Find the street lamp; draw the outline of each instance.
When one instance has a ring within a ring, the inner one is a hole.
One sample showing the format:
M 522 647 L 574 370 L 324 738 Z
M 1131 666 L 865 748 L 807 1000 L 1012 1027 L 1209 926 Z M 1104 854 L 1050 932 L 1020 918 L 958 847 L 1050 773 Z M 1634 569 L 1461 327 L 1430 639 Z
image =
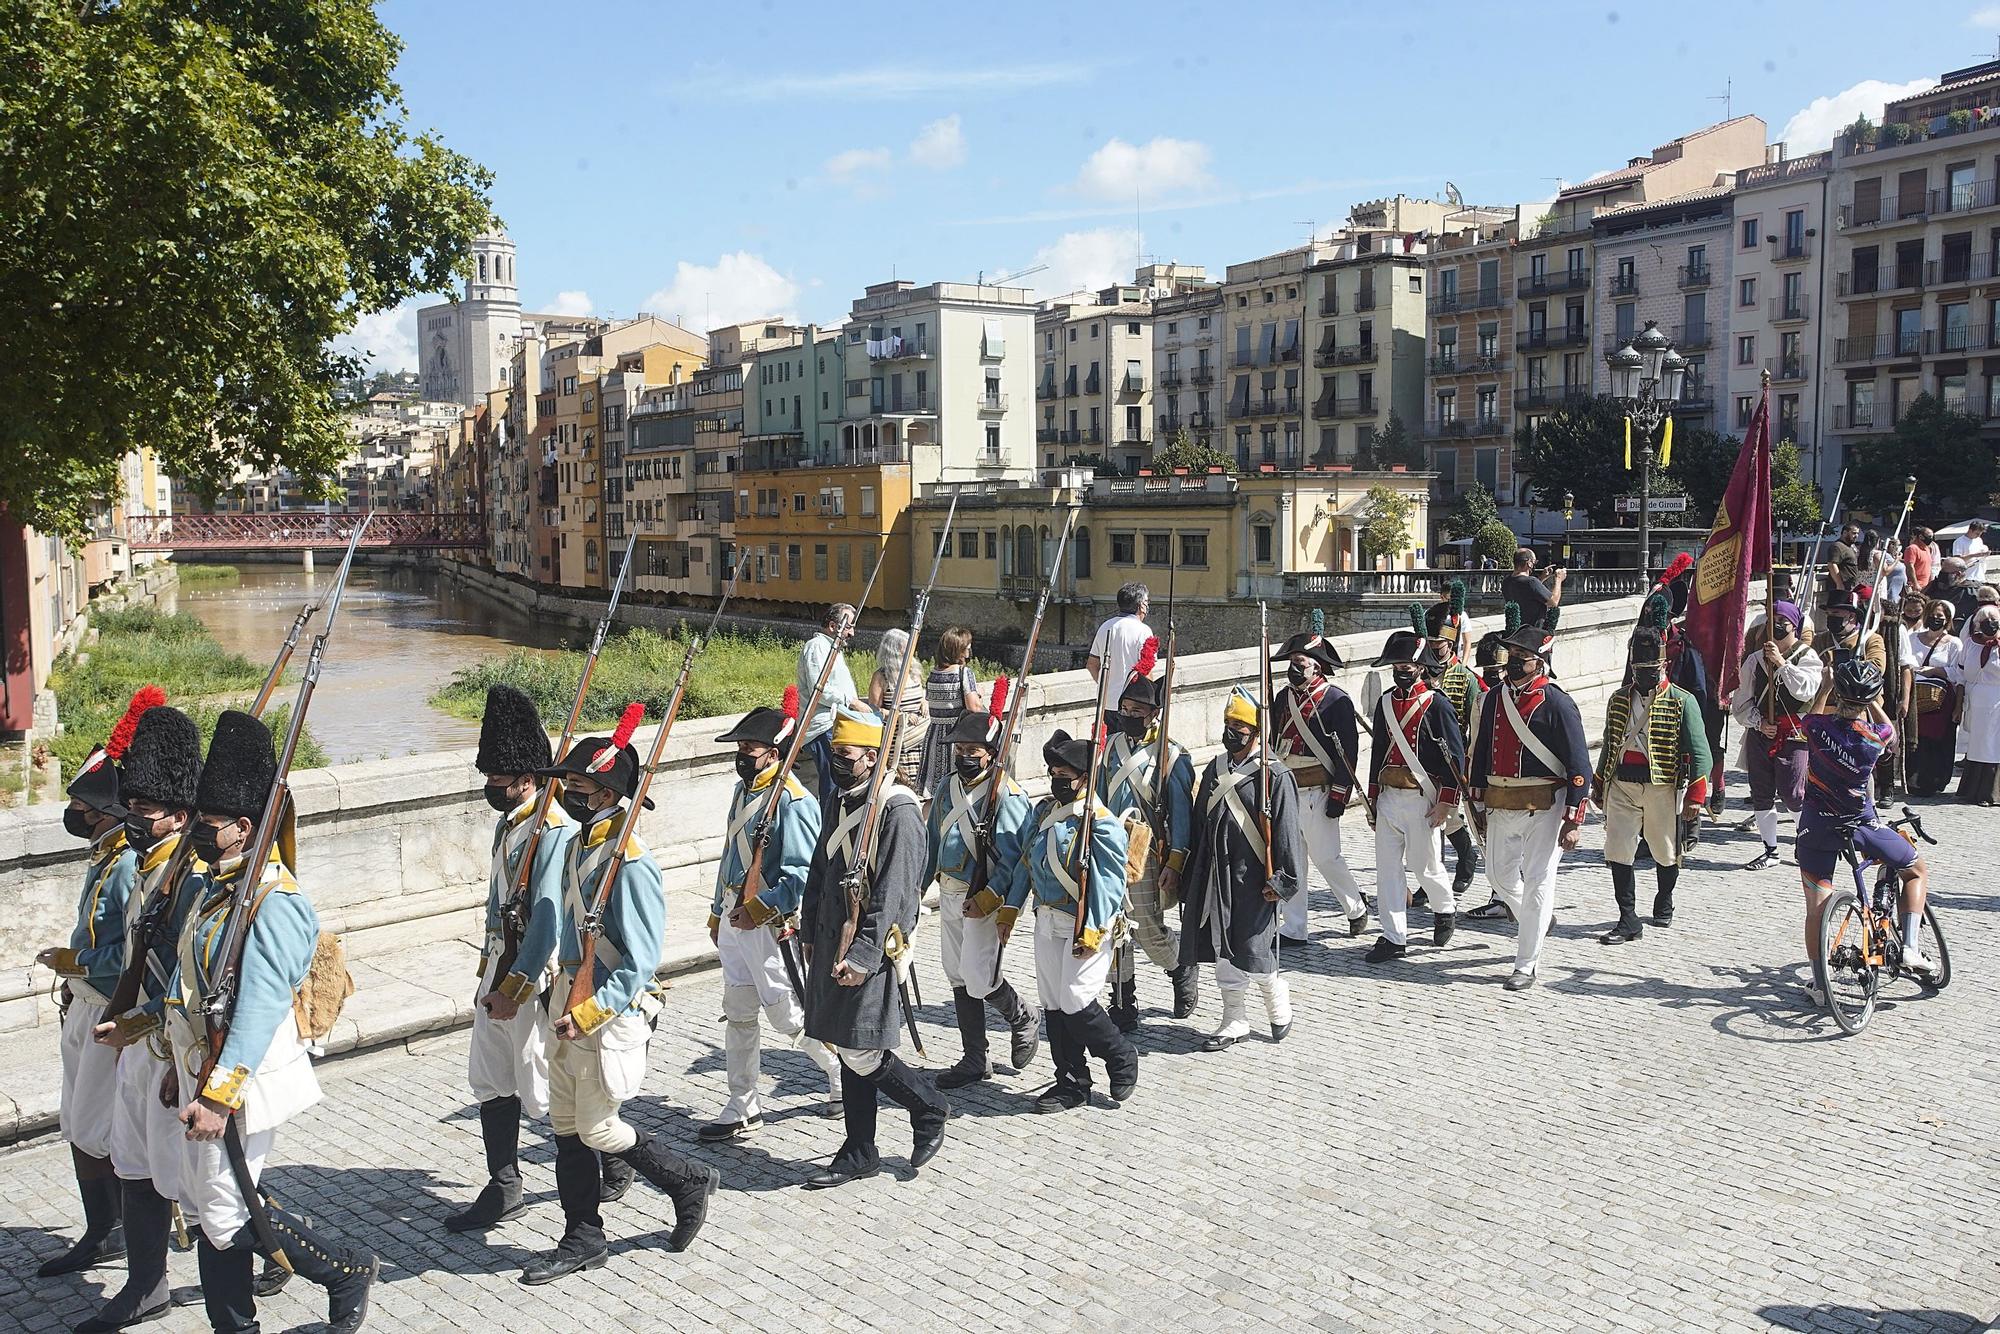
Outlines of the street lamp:
M 1670 417 L 1673 406 L 1682 396 L 1689 365 L 1653 321 L 1648 321 L 1643 331 L 1629 343 L 1606 357 L 1612 393 L 1641 442 L 1638 554 L 1642 585 L 1651 567 L 1650 497 L 1654 452 L 1654 434 Z
M 1569 531 L 1574 509 L 1575 499 L 1573 493 L 1566 489 L 1562 496 L 1562 503 L 1564 522 L 1563 558 L 1567 563 L 1570 553 Z

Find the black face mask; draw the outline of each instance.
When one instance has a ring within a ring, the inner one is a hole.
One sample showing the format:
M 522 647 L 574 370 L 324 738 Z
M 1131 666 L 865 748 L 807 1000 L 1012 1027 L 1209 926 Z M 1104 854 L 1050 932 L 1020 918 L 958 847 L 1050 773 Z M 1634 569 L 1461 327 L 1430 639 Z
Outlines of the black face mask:
M 746 785 L 753 784 L 765 766 L 765 762 L 758 756 L 740 753 L 734 758 L 735 771 L 740 780 Z
M 1226 750 L 1232 754 L 1238 754 L 1248 749 L 1254 740 L 1255 732 L 1233 727 L 1223 729 L 1222 738 Z
M 1418 679 L 1418 671 L 1414 668 L 1399 667 L 1392 668 L 1392 676 L 1397 692 L 1406 696 L 1412 691 Z
M 1828 622 L 1828 630 L 1830 635 L 1836 642 L 1845 642 L 1853 638 L 1858 629 L 1858 625 L 1852 621 L 1843 619 Z
M 843 790 L 853 787 L 867 772 L 851 757 L 834 754 L 830 761 L 830 769 L 837 787 Z
M 66 807 L 62 821 L 66 832 L 76 838 L 89 840 L 94 838 L 93 818 L 87 811 L 74 807 Z
M 1937 616 L 1929 619 L 1927 623 L 1928 628 L 1933 631 L 1943 631 L 1949 628 L 1949 618 L 1944 616 Z
M 1303 687 L 1309 684 L 1318 675 L 1312 669 L 1295 664 L 1289 667 L 1287 671 L 1287 678 L 1293 687 Z
M 965 783 L 969 785 L 977 781 L 985 772 L 987 765 L 985 757 L 977 755 L 955 757 L 953 764 L 955 774 Z
M 143 855 L 153 849 L 159 841 L 159 837 L 153 831 L 156 822 L 155 818 L 136 815 L 128 812 L 124 825 L 128 845 Z
M 198 820 L 192 827 L 190 841 L 197 856 L 204 862 L 212 866 L 217 864 L 221 859 L 221 851 L 219 841 L 219 828 Z
M 1051 792 L 1058 804 L 1067 805 L 1077 800 L 1081 784 L 1073 778 L 1051 775 Z
M 1112 735 L 1121 734 L 1135 738 L 1144 737 L 1149 724 L 1145 719 L 1128 715 L 1113 709 L 1105 714 L 1106 727 Z
M 566 790 L 561 797 L 561 804 L 564 811 L 581 825 L 588 827 L 598 815 L 584 795 Z
M 505 786 L 488 785 L 483 788 L 485 799 L 491 808 L 500 814 L 510 814 L 518 804 L 508 795 Z
M 1527 680 L 1529 676 L 1529 670 L 1526 662 L 1521 660 L 1511 660 L 1505 665 L 1504 672 L 1507 679 L 1511 682 L 1521 682 Z

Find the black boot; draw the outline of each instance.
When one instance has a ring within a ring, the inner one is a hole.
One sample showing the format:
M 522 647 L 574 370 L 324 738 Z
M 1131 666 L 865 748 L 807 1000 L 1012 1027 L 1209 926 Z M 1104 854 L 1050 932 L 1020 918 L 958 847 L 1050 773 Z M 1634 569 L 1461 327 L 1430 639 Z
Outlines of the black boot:
M 954 1011 L 962 1043 L 962 1055 L 958 1062 L 937 1075 L 937 1086 L 942 1089 L 956 1089 L 991 1078 L 992 1070 L 988 1055 L 988 1039 L 985 1023 L 985 1004 L 972 996 L 964 987 L 953 988 Z
M 601 1180 L 597 1154 L 584 1145 L 578 1136 L 556 1135 L 555 1177 L 566 1228 L 555 1250 L 528 1263 L 520 1280 L 528 1286 L 545 1284 L 576 1271 L 600 1267 L 608 1256 L 599 1204 Z
M 1199 965 L 1191 963 L 1184 963 L 1170 974 L 1174 991 L 1173 1018 L 1184 1019 L 1191 1016 L 1199 1004 Z
M 380 1267 L 376 1256 L 315 1228 L 301 1217 L 266 1202 L 273 1233 L 295 1273 L 326 1290 L 328 1302 L 327 1329 L 334 1334 L 351 1334 L 361 1328 L 368 1314 L 370 1293 Z M 253 1233 L 247 1227 L 242 1236 L 247 1246 Z
M 1436 913 L 1433 922 L 1433 947 L 1442 947 L 1449 944 L 1455 933 L 1455 913 Z
M 1600 944 L 1620 944 L 1641 939 L 1644 929 L 1636 915 L 1636 875 L 1632 865 L 1612 862 L 1608 864 L 1611 872 L 1619 918 L 1615 926 L 1600 937 Z
M 479 1107 L 481 1134 L 490 1179 L 470 1208 L 445 1220 L 447 1230 L 456 1233 L 484 1230 L 519 1216 L 524 1210 L 518 1152 L 522 1105 L 518 1096 L 485 1100 Z
M 912 1169 L 919 1169 L 934 1158 L 941 1148 L 950 1111 L 949 1103 L 937 1090 L 927 1074 L 907 1066 L 893 1051 L 885 1053 L 874 1077 L 877 1089 L 910 1113 L 913 1129 L 913 1146 L 909 1161 Z
M 1651 921 L 1657 927 L 1671 927 L 1675 909 L 1674 894 L 1680 871 L 1679 866 L 1656 866 L 1656 893 Z
M 1128 959 L 1123 966 L 1130 967 L 1132 971 L 1124 977 L 1117 977 L 1114 971 L 1113 990 L 1113 1005 L 1109 1013 L 1110 1017 L 1118 1032 L 1129 1035 L 1139 1029 L 1139 1020 L 1136 993 L 1136 966 Z
M 636 1171 L 632 1166 L 617 1156 L 599 1154 L 598 1158 L 601 1175 L 599 1198 L 600 1203 L 616 1202 L 624 1197 L 636 1178 Z
M 211 1329 L 217 1334 L 259 1334 L 252 1283 L 257 1256 L 248 1244 L 218 1248 L 203 1231 L 197 1233 L 197 1262 L 202 1298 Z
M 1139 1059 L 1136 1047 L 1118 1028 L 1101 1003 L 1095 1002 L 1073 1018 L 1080 1042 L 1087 1052 L 1104 1061 L 1111 1100 L 1121 1103 L 1130 1098 L 1138 1080 Z
M 806 1189 L 826 1189 L 877 1176 L 881 1169 L 876 1143 L 878 1112 L 878 1093 L 873 1077 L 861 1075 L 843 1062 L 841 1067 L 842 1083 L 842 1105 L 847 1137 L 828 1166 L 810 1176 L 804 1184 Z
M 39 1266 L 36 1276 L 47 1278 L 81 1271 L 124 1258 L 126 1252 L 124 1236 L 120 1221 L 120 1187 L 109 1159 L 95 1157 L 71 1146 L 73 1164 L 84 1213 L 85 1227 L 83 1234 L 73 1246 Z
M 168 1280 L 168 1244 L 173 1206 L 155 1191 L 150 1180 L 120 1182 L 122 1214 L 128 1247 L 126 1284 L 92 1317 L 76 1326 L 77 1334 L 101 1334 L 161 1318 L 171 1309 L 171 1286 Z
M 1469 828 L 1460 828 L 1447 837 L 1456 855 L 1453 883 L 1454 895 L 1461 895 L 1469 889 L 1477 869 L 1478 862 L 1475 842 Z
M 675 1226 L 670 1234 L 668 1249 L 673 1252 L 685 1251 L 703 1226 L 710 1197 L 719 1186 L 719 1171 L 702 1166 L 664 1147 L 657 1138 L 640 1132 L 632 1147 L 614 1156 L 625 1161 L 651 1184 L 669 1196 L 675 1210 Z
M 1007 1023 L 1010 1029 L 1010 1062 L 1013 1070 L 1019 1074 L 1032 1063 L 1039 1046 L 1039 1013 L 1024 1000 L 1008 981 L 1003 981 L 986 999 Z M 946 1087 L 940 1079 L 939 1088 Z
M 1055 1083 L 1037 1098 L 1034 1108 L 1038 1114 L 1054 1113 L 1086 1105 L 1089 1101 L 1090 1077 L 1077 1029 L 1077 1017 L 1052 1008 L 1045 1012 L 1051 1055 L 1055 1070 Z

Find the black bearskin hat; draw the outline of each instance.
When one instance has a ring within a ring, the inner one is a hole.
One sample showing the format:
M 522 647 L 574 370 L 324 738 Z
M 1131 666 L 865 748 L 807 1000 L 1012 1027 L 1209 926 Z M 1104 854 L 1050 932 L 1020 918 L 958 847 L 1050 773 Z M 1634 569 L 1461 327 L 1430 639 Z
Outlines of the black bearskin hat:
M 195 807 L 200 813 L 255 820 L 262 815 L 277 775 L 276 755 L 271 732 L 258 718 L 239 710 L 226 710 L 219 716 L 197 786 Z
M 551 746 L 534 703 L 526 694 L 513 686 L 498 684 L 489 687 L 483 712 L 475 767 L 483 774 L 514 776 L 537 772 L 550 766 L 552 759 Z
M 1091 746 L 1088 737 L 1072 737 L 1064 730 L 1057 728 L 1043 748 L 1043 759 L 1049 767 L 1064 766 L 1080 774 L 1088 774 L 1091 755 Z
M 191 810 L 195 807 L 202 762 L 201 742 L 198 727 L 181 710 L 161 705 L 148 710 L 140 717 L 119 771 L 122 799 L 138 798 L 157 802 L 170 809 Z

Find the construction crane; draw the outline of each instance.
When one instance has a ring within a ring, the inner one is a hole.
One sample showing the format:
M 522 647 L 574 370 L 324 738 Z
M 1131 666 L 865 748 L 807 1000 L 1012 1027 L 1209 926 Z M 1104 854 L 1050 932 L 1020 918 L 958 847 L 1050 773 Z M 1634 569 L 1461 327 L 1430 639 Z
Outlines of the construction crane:
M 1046 270 L 1049 266 L 1045 264 L 1039 264 L 1019 271 L 1000 270 L 1006 284 L 1013 284 L 1018 280 Z M 978 272 L 976 280 L 976 286 L 981 287 L 985 286 L 984 277 L 984 269 Z M 1002 285 L 999 281 L 996 286 Z

